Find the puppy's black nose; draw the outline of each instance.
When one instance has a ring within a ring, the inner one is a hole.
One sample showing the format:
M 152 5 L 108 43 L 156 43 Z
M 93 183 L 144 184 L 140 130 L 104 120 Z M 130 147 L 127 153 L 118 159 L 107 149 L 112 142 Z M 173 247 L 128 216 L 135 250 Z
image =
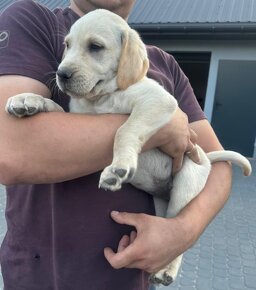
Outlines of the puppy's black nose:
M 63 68 L 65 69 L 58 69 L 57 73 L 56 73 L 59 78 L 64 81 L 70 79 L 72 77 L 73 73 L 71 70 L 67 69 Z

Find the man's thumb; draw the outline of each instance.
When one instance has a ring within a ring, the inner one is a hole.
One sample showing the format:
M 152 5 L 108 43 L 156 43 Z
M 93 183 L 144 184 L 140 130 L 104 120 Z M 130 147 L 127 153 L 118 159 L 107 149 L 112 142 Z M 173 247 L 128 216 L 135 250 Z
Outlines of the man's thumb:
M 138 223 L 138 218 L 139 214 L 123 212 L 113 211 L 112 210 L 111 215 L 112 219 L 116 222 L 120 224 L 124 224 L 129 225 L 136 227 Z

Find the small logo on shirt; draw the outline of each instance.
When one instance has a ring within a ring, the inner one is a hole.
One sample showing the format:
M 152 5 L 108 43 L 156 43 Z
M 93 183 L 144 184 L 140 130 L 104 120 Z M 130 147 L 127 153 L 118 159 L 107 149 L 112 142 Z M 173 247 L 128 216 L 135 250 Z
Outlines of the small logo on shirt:
M 3 48 L 7 47 L 8 46 L 9 38 L 9 32 L 7 31 L 0 31 L 0 49 Z

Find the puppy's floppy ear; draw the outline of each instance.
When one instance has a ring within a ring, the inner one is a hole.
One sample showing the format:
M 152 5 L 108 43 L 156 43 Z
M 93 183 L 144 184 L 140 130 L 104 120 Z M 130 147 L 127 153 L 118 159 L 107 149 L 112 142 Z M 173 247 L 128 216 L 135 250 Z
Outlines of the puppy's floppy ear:
M 123 33 L 122 38 L 122 49 L 118 68 L 117 77 L 117 84 L 119 89 L 123 90 L 142 79 L 146 74 L 149 67 L 149 63 L 145 46 L 140 37 L 136 31 L 132 29 L 128 29 Z

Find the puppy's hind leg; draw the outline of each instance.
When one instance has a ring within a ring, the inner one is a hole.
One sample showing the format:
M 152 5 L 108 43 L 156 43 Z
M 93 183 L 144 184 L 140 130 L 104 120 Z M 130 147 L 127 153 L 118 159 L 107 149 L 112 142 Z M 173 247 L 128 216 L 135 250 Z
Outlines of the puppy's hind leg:
M 200 147 L 198 147 L 199 155 L 200 153 L 201 164 L 199 165 L 190 160 L 188 157 L 185 157 L 182 169 L 178 172 L 174 178 L 173 183 L 173 187 L 171 191 L 171 198 L 169 204 L 168 203 L 167 216 L 165 217 L 171 218 L 175 217 L 186 205 L 202 191 L 206 183 L 211 167 L 210 161 Z M 166 267 L 158 272 L 154 274 L 155 280 L 158 284 L 160 283 L 164 285 L 169 284 L 176 279 L 179 270 L 181 265 L 182 259 L 182 254 L 175 259 Z
M 167 286 L 174 282 L 176 278 L 180 268 L 182 260 L 182 256 L 184 256 L 182 254 L 175 259 L 168 265 L 164 268 L 157 272 L 157 273 L 150 275 L 150 282 L 153 284 L 161 284 L 165 286 Z

